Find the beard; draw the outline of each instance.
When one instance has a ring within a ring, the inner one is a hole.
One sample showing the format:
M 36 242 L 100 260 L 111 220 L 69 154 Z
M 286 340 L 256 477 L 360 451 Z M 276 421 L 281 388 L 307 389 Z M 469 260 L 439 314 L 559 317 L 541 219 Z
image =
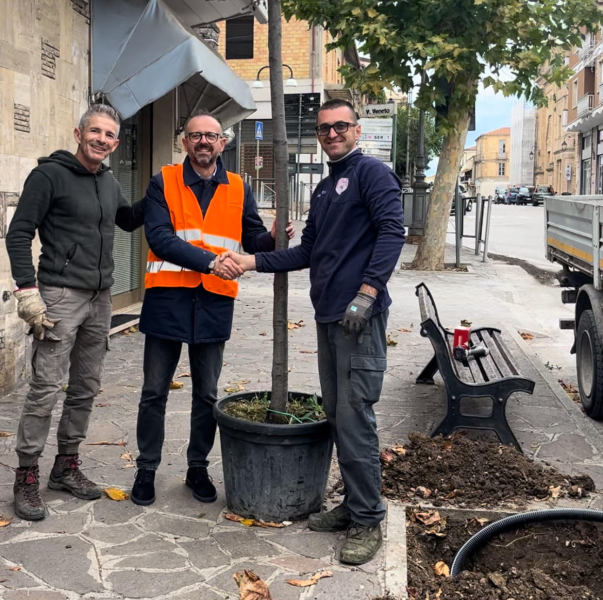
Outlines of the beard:
M 219 151 L 214 149 L 212 146 L 204 143 L 197 144 L 189 155 L 191 162 L 195 165 L 202 168 L 207 168 L 215 164 L 219 155 Z M 199 154 L 203 150 L 207 150 L 210 154 Z

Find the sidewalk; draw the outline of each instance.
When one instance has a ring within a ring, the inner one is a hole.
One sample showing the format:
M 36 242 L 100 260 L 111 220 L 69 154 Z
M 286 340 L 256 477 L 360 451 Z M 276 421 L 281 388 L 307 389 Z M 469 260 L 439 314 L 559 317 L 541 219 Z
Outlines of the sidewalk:
M 335 560 L 344 535 L 311 533 L 302 522 L 280 530 L 251 529 L 224 519 L 223 477 L 218 440 L 212 453 L 210 470 L 220 494 L 215 504 L 198 504 L 184 485 L 191 387 L 190 378 L 183 377 L 184 389 L 171 392 L 168 407 L 163 461 L 157 476 L 157 501 L 148 509 L 104 498 L 91 504 L 45 488 L 56 447 L 56 418 L 51 431 L 46 455 L 41 462 L 42 494 L 49 506 L 50 516 L 39 524 L 17 520 L 0 531 L 0 598 L 7 600 L 53 600 L 85 598 L 141 598 L 191 600 L 239 598 L 232 574 L 245 568 L 252 569 L 269 584 L 274 600 L 366 600 L 378 595 L 404 577 L 398 560 L 400 527 L 392 509 L 385 527 L 389 540 L 374 561 L 360 568 L 346 568 Z M 552 298 L 559 291 L 547 289 L 518 267 L 492 262 L 483 264 L 464 251 L 462 261 L 472 263 L 471 272 L 420 273 L 402 270 L 393 276 L 389 289 L 394 300 L 387 331 L 398 344 L 389 348 L 388 365 L 382 399 L 376 407 L 382 446 L 403 441 L 410 430 L 430 432 L 445 411 L 443 386 L 415 386 L 415 377 L 432 355 L 431 343 L 419 335 L 419 311 L 413 287 L 423 280 L 432 290 L 445 325 L 454 326 L 462 317 L 478 324 L 500 325 L 523 373 L 537 382 L 534 396 L 514 396 L 509 403 L 509 420 L 526 454 L 545 460 L 566 472 L 587 471 L 603 489 L 603 440 L 597 428 L 564 393 L 556 382 L 558 374 L 545 368 L 537 355 L 568 353 L 570 343 L 565 332 L 554 330 L 560 311 Z M 103 486 L 131 487 L 135 470 L 129 456 L 136 457 L 135 425 L 141 384 L 143 336 L 137 332 L 112 338 L 101 394 L 97 399 L 88 435 L 88 443 L 125 441 L 127 445 L 83 445 L 82 457 L 87 475 Z M 248 390 L 264 390 L 270 387 L 271 343 L 272 275 L 248 274 L 242 278 L 232 339 L 227 345 L 219 391 L 238 383 Z M 290 389 L 319 393 L 313 313 L 308 297 L 308 272 L 300 272 L 290 275 L 290 320 L 305 325 L 290 331 Z M 0 430 L 15 433 L 25 385 L 19 391 L 1 399 Z M 0 515 L 12 518 L 12 472 L 0 468 Z M 327 567 L 334 577 L 322 579 L 314 587 L 298 588 L 284 583 L 287 578 L 301 579 Z M 0 438 L 4 463 L 15 467 L 14 436 Z M 529 330 L 537 334 L 532 342 L 524 342 L 517 332 Z M 177 374 L 189 371 L 185 350 Z M 409 263 L 415 248 L 405 247 L 402 260 Z

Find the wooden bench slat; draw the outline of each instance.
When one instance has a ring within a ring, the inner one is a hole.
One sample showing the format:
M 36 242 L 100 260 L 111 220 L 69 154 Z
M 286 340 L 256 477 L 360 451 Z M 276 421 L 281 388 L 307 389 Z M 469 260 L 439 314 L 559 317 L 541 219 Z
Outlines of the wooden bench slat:
M 481 334 L 483 342 L 490 351 L 496 367 L 500 373 L 500 377 L 511 377 L 513 374 L 501 353 L 498 346 L 492 337 L 490 333 L 486 331 L 482 331 Z
M 500 371 L 498 369 L 492 354 L 490 354 L 484 357 L 479 357 L 479 362 L 487 377 L 487 381 L 494 381 L 501 377 Z M 472 343 L 475 345 L 486 344 L 480 336 L 480 332 L 474 332 L 471 336 Z
M 506 362 L 513 376 L 521 376 L 520 372 L 518 368 L 500 334 L 496 332 L 492 332 L 492 337 L 500 352 L 502 356 Z
M 470 368 L 466 366 L 461 362 L 455 360 L 453 354 L 453 350 L 452 346 L 453 342 L 453 336 L 444 333 L 444 338 L 446 341 L 449 357 L 453 368 L 459 378 L 463 381 L 467 383 L 474 383 L 475 381 L 473 374 Z
M 467 362 L 473 376 L 475 383 L 481 383 L 486 382 L 482 372 L 478 363 L 478 359 L 474 357 L 469 357 Z

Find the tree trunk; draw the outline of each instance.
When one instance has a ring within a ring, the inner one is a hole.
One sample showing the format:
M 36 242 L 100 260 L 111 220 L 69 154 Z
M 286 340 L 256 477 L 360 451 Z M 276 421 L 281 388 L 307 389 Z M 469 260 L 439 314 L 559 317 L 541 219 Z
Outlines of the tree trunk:
M 268 0 L 269 27 L 268 40 L 273 136 L 276 206 L 276 249 L 288 248 L 288 240 L 286 232 L 289 208 L 288 171 L 288 153 L 285 118 L 283 82 L 281 0 Z M 272 389 L 270 407 L 273 411 L 285 412 L 288 396 L 288 279 L 286 272 L 274 276 L 273 344 Z M 279 414 L 269 413 L 268 422 L 278 421 Z
M 463 152 L 468 130 L 469 109 L 457 111 L 458 116 L 454 121 L 452 130 L 444 139 L 439 159 L 436 176 L 427 212 L 423 236 L 420 240 L 415 258 L 412 264 L 412 269 L 433 271 L 444 270 L 444 262 L 446 237 L 451 207 L 460 169 Z M 454 114 L 451 107 L 450 113 Z

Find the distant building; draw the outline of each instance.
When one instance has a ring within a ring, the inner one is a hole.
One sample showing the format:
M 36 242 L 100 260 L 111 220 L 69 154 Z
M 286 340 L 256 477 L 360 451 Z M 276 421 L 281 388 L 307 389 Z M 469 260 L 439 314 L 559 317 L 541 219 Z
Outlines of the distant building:
M 467 186 L 467 187 L 471 192 L 475 192 L 475 181 L 474 183 L 475 166 L 474 161 L 477 150 L 477 146 L 472 146 L 464 149 L 463 154 L 460 171 L 459 181 Z
M 536 108 L 521 100 L 513 106 L 511 117 L 511 130 L 510 141 L 511 153 L 509 178 L 511 185 L 518 186 L 524 185 L 529 186 L 534 185 L 534 160 L 535 140 Z
M 511 153 L 510 148 L 510 127 L 504 127 L 482 134 L 476 140 L 476 153 L 474 159 L 474 178 L 476 193 L 485 196 L 494 195 L 496 189 L 506 188 L 509 184 L 509 166 Z

